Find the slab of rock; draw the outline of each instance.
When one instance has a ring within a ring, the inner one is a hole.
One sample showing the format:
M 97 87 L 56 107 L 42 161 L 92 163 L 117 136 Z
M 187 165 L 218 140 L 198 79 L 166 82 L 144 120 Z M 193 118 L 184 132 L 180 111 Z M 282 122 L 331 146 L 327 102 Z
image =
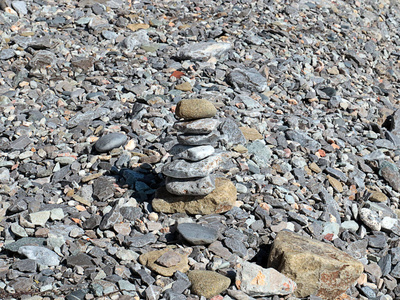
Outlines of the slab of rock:
M 245 88 L 249 90 L 257 92 L 261 92 L 265 91 L 268 86 L 266 78 L 262 75 L 254 68 L 236 68 L 230 72 L 227 77 L 228 82 L 235 88 Z
M 179 232 L 185 240 L 194 245 L 201 245 L 210 244 L 217 240 L 218 234 L 217 230 L 213 228 L 204 226 L 200 224 L 192 223 L 182 223 L 177 226 L 178 233 Z
M 230 286 L 231 280 L 227 277 L 212 271 L 200 270 L 193 270 L 188 273 L 188 277 L 191 283 L 191 289 L 194 294 L 208 298 L 212 297 L 219 294 L 224 291 Z
M 190 120 L 206 118 L 211 118 L 215 116 L 217 111 L 214 105 L 209 101 L 205 99 L 184 99 L 178 103 L 176 108 L 175 113 L 178 118 L 182 118 L 186 120 Z
M 192 134 L 206 134 L 210 133 L 216 129 L 220 123 L 217 119 L 205 118 L 204 119 L 200 119 L 192 121 L 188 121 L 176 122 L 173 126 L 175 129 L 183 133 Z
M 255 264 L 244 261 L 238 265 L 236 279 L 236 285 L 238 289 L 253 297 L 259 297 L 277 295 L 288 295 L 293 293 L 297 287 L 294 281 L 272 268 L 265 269 Z
M 221 133 L 220 141 L 227 143 L 230 143 L 234 145 L 243 144 L 245 144 L 247 141 L 245 137 L 239 127 L 233 120 L 229 119 L 225 119 L 218 128 Z
M 190 214 L 200 214 L 204 215 L 206 214 L 221 213 L 231 210 L 234 204 L 235 204 L 237 191 L 234 185 L 230 180 L 223 178 L 216 178 L 215 182 L 216 190 L 205 196 L 178 196 L 170 194 L 164 187 L 157 190 L 155 197 L 152 202 L 153 209 L 158 212 L 169 213 L 176 213 L 180 212 Z
M 174 158 L 179 159 L 184 159 L 190 161 L 199 161 L 212 155 L 215 151 L 214 147 L 213 147 L 209 145 L 203 145 L 205 146 L 201 146 L 191 147 L 175 155 L 174 154 Z
M 190 195 L 203 196 L 208 194 L 212 192 L 215 188 L 215 181 L 213 176 L 207 176 L 202 178 L 197 178 L 181 179 L 169 177 L 166 178 L 166 188 L 169 193 L 176 195 Z
M 162 173 L 166 176 L 176 178 L 190 178 L 203 177 L 207 176 L 218 168 L 218 167 L 223 160 L 222 156 L 217 154 L 217 155 L 210 156 L 200 161 L 196 162 L 188 162 L 181 159 L 173 161 L 163 166 Z
M 118 147 L 126 143 L 127 139 L 126 135 L 122 133 L 111 133 L 100 137 L 95 144 L 95 149 L 99 152 L 106 152 Z
M 164 254 L 172 250 L 165 247 L 165 249 L 147 252 L 139 256 L 139 262 L 143 265 L 163 276 L 171 277 L 177 270 L 185 274 L 189 269 L 188 260 L 187 256 L 177 253 L 180 257 L 180 262 L 175 265 L 170 267 L 166 267 L 156 262 Z
M 306 297 L 310 295 L 315 295 L 324 299 L 334 299 L 347 290 L 359 277 L 363 271 L 363 265 L 349 255 L 328 244 L 305 237 L 296 234 L 288 231 L 282 231 L 277 234 L 269 257 L 268 266 L 273 268 L 295 281 L 297 285 L 297 289 L 295 292 L 296 297 Z
M 225 53 L 233 47 L 230 43 L 216 42 L 202 42 L 200 43 L 195 43 L 186 45 L 181 48 L 176 55 L 178 59 L 185 60 L 206 60 L 212 57 L 221 57 Z

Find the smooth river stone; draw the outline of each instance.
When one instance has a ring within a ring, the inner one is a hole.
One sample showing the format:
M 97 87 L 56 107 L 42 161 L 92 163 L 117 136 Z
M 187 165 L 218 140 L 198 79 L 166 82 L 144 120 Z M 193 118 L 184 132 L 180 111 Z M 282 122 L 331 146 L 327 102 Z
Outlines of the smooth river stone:
M 218 120 L 209 118 L 203 118 L 205 119 L 200 119 L 192 121 L 188 121 L 176 122 L 173 127 L 177 130 L 183 133 L 194 134 L 206 134 L 210 133 L 216 129 L 220 123 Z
M 152 201 L 152 207 L 156 212 L 169 213 L 185 213 L 193 215 L 200 214 L 202 215 L 218 213 L 223 213 L 232 209 L 236 201 L 237 193 L 235 185 L 228 179 L 224 178 L 216 178 L 215 183 L 216 189 L 206 196 L 181 196 L 173 195 L 167 191 L 165 187 L 159 188 L 156 192 L 155 197 Z
M 184 159 L 190 161 L 199 161 L 212 155 L 215 151 L 214 147 L 213 147 L 209 145 L 205 145 L 207 146 L 202 146 L 192 147 L 185 150 L 175 155 L 174 154 L 174 159 Z
M 99 152 L 106 152 L 118 147 L 126 143 L 127 139 L 126 135 L 122 133 L 111 133 L 101 137 L 95 144 L 95 149 Z
M 185 99 L 178 102 L 175 113 L 178 118 L 182 118 L 186 120 L 190 120 L 206 118 L 211 118 L 215 116 L 217 111 L 214 105 L 210 101 L 203 99 Z
M 192 195 L 203 196 L 208 194 L 212 192 L 215 188 L 215 182 L 212 176 L 207 176 L 202 178 L 197 178 L 183 179 L 168 177 L 166 179 L 166 188 L 169 193 L 176 195 Z
M 197 135 L 193 134 L 193 135 L 186 134 L 178 135 L 178 141 L 180 144 L 192 146 L 207 145 L 213 144 L 217 141 L 219 137 L 219 133 L 215 131 L 205 135 Z
M 184 160 L 179 159 L 165 165 L 162 169 L 162 173 L 166 176 L 176 178 L 188 178 L 205 177 L 218 168 L 219 165 L 222 161 L 222 155 L 214 155 L 206 158 L 200 161 L 196 162 L 188 162 Z
M 217 240 L 218 234 L 217 230 L 213 228 L 204 226 L 200 224 L 192 223 L 182 223 L 177 226 L 178 233 L 179 232 L 185 240 L 194 245 L 203 245 L 210 244 Z

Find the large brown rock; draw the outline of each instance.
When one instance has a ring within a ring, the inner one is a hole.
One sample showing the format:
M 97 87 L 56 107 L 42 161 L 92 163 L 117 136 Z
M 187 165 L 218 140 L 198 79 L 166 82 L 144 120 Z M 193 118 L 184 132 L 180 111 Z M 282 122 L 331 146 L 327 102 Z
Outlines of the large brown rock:
M 177 105 L 175 113 L 178 118 L 182 118 L 186 120 L 206 118 L 210 118 L 215 116 L 217 111 L 214 105 L 209 101 L 205 99 L 185 99 L 180 101 Z
M 215 183 L 215 190 L 205 196 L 178 196 L 170 194 L 164 187 L 157 190 L 155 197 L 152 202 L 153 209 L 158 212 L 169 213 L 178 213 L 197 214 L 206 215 L 204 214 L 222 213 L 231 209 L 235 203 L 237 194 L 236 188 L 232 182 L 228 179 L 222 178 L 216 178 Z
M 188 273 L 188 277 L 192 285 L 191 287 L 192 293 L 209 298 L 219 294 L 224 291 L 230 286 L 231 280 L 227 277 L 213 271 L 201 270 L 193 270 Z
M 359 277 L 363 271 L 363 265 L 346 253 L 328 244 L 305 237 L 286 231 L 282 231 L 277 234 L 269 259 L 268 266 L 276 269 L 283 274 L 295 281 L 297 285 L 297 289 L 295 295 L 302 298 L 313 294 L 325 299 L 334 299 L 347 290 Z

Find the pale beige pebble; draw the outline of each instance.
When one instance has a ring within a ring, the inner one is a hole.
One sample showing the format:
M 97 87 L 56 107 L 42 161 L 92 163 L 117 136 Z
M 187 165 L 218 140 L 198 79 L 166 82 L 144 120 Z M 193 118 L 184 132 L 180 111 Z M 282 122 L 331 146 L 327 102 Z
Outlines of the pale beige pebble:
M 159 217 L 157 213 L 156 212 L 152 212 L 148 215 L 148 219 L 151 221 L 155 221 L 154 222 L 158 221 Z
M 136 147 L 137 145 L 135 140 L 132 139 L 128 141 L 124 148 L 125 148 L 125 150 L 129 151 L 133 151 Z
M 245 204 L 244 203 L 243 201 L 236 201 L 234 205 L 236 207 L 240 207 Z

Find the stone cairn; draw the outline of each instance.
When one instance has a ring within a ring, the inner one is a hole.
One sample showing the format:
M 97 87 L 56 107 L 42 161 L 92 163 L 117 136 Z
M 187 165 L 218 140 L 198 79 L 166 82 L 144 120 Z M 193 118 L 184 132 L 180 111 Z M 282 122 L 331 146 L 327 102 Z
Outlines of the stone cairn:
M 222 178 L 215 179 L 212 173 L 218 168 L 223 159 L 223 153 L 215 153 L 214 145 L 219 140 L 219 134 L 217 129 L 220 123 L 217 119 L 213 118 L 217 112 L 215 106 L 210 102 L 204 99 L 188 99 L 178 102 L 175 113 L 178 118 L 183 120 L 178 121 L 174 124 L 174 128 L 179 131 L 178 140 L 179 144 L 175 146 L 172 152 L 174 154 L 173 161 L 167 164 L 162 168 L 162 172 L 166 177 L 166 184 L 165 189 L 157 192 L 156 197 L 153 201 L 153 208 L 157 211 L 168 213 L 181 212 L 205 214 L 213 212 L 203 208 L 197 208 L 193 203 L 188 203 L 188 201 L 197 201 L 197 203 L 204 201 L 203 206 L 207 206 L 210 201 L 214 203 L 216 212 L 230 209 L 236 199 L 236 190 L 233 184 L 229 180 Z M 214 198 L 219 195 L 218 190 L 233 189 L 234 191 L 228 200 L 222 200 L 221 206 Z M 210 194 L 214 192 L 214 196 Z M 209 199 L 206 195 L 210 195 Z
M 211 173 L 218 167 L 221 160 L 220 155 L 216 154 L 214 148 L 211 144 L 214 144 L 218 138 L 217 128 L 219 124 L 218 120 L 213 118 L 216 114 L 216 109 L 213 104 L 206 100 L 202 99 L 189 99 L 178 102 L 175 113 L 178 118 L 185 119 L 182 121 L 178 121 L 174 124 L 174 128 L 181 133 L 178 137 L 179 144 L 176 148 L 178 153 L 174 156 L 174 160 L 163 167 L 162 171 L 166 178 L 166 188 L 169 193 L 176 195 L 188 195 L 203 196 L 212 192 L 215 188 L 215 180 Z

